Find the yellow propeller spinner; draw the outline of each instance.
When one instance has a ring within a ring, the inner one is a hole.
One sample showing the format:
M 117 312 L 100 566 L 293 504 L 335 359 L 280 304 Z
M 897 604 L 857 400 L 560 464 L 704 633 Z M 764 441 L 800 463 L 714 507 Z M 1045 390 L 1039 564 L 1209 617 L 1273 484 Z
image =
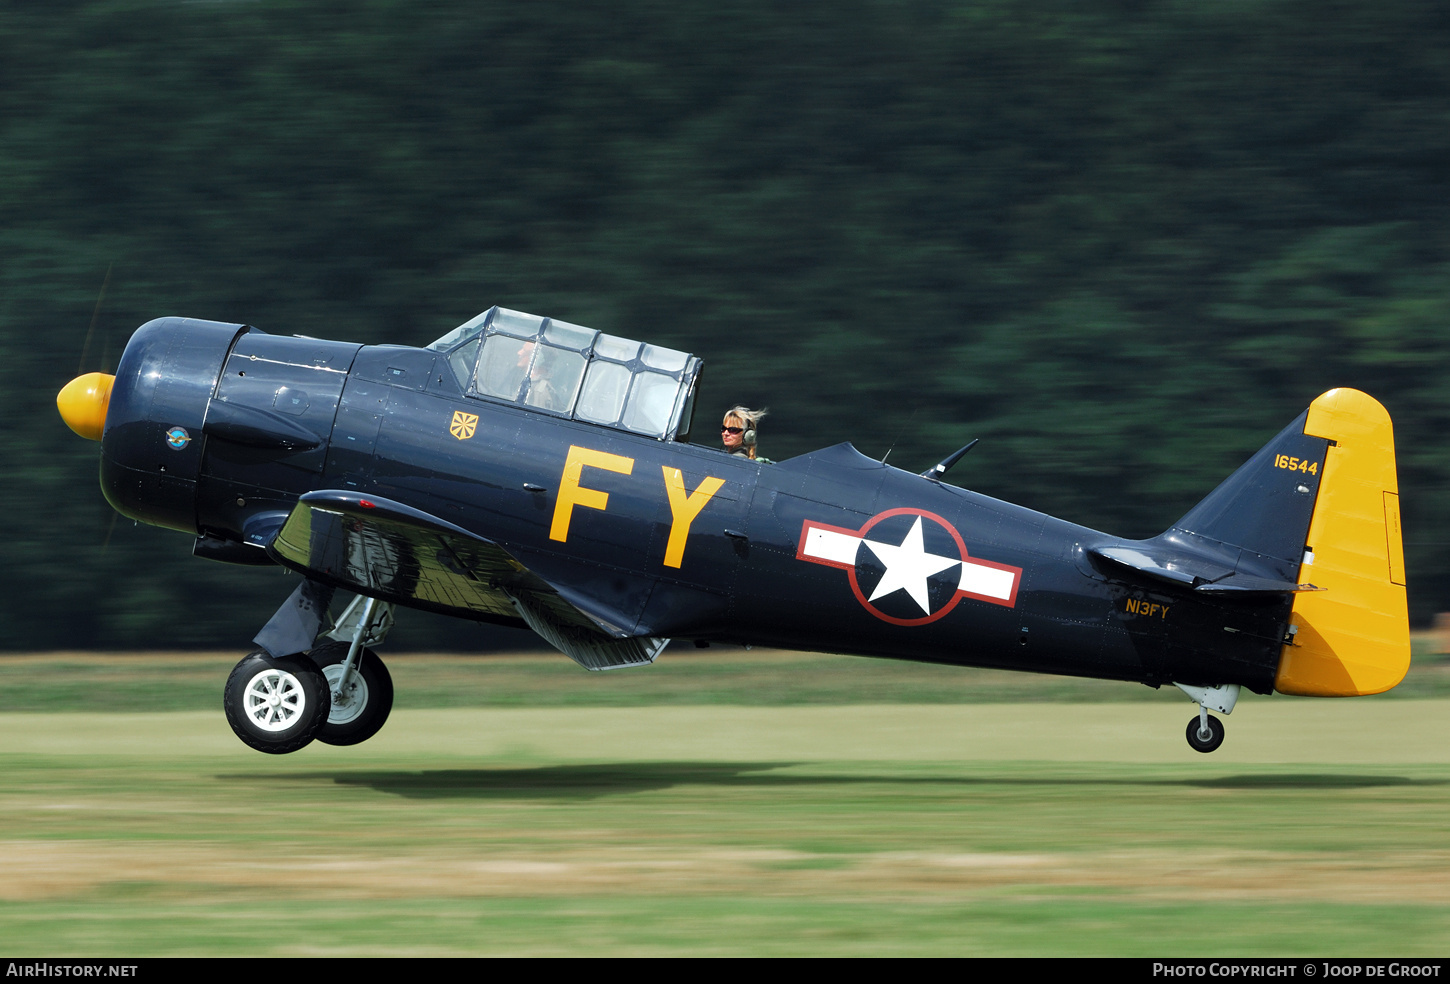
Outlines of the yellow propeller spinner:
M 107 373 L 93 372 L 74 378 L 57 394 L 57 406 L 64 421 L 74 432 L 86 439 L 97 441 L 102 439 L 112 387 L 115 377 Z

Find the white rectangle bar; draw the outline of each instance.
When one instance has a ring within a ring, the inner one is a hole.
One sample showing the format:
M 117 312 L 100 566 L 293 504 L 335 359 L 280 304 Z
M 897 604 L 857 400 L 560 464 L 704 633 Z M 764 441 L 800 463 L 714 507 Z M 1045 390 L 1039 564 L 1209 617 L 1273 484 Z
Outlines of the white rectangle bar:
M 860 536 L 855 536 L 821 528 L 810 527 L 801 553 L 811 558 L 850 566 L 854 565 L 861 540 Z
M 1007 600 L 1011 598 L 1017 574 L 1013 571 L 996 568 L 965 561 L 962 565 L 959 586 L 961 591 L 976 595 Z

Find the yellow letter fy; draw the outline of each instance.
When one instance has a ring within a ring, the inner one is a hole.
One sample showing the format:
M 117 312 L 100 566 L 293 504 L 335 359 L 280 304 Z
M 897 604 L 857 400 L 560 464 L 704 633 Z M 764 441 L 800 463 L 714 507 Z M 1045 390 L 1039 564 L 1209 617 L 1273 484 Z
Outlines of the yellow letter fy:
M 692 494 L 686 494 L 682 473 L 678 468 L 662 466 L 665 483 L 672 515 L 672 525 L 663 562 L 665 566 L 680 568 L 691 525 L 693 521 L 711 498 L 724 484 L 723 478 L 706 477 Z
M 604 510 L 608 501 L 608 492 L 580 487 L 582 470 L 585 465 L 627 475 L 631 474 L 635 459 L 628 457 L 571 445 L 565 464 L 551 527 L 550 539 L 566 543 L 574 505 Z

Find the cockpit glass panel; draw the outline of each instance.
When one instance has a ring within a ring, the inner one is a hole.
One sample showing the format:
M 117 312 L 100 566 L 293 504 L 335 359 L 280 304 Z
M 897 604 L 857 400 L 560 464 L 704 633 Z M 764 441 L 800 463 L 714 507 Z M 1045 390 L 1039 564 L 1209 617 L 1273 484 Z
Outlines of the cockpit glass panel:
M 641 343 L 605 334 L 601 334 L 596 341 L 594 350 L 596 357 L 605 358 L 622 362 L 626 362 L 636 358 L 641 347 Z
M 540 345 L 534 353 L 525 400 L 526 405 L 566 414 L 572 410 L 586 363 L 586 358 L 579 353 L 547 345 Z
M 576 410 L 576 416 L 589 422 L 612 425 L 618 422 L 628 390 L 631 374 L 625 366 L 615 363 L 594 360 L 589 366 L 584 385 Z
M 625 427 L 635 432 L 658 437 L 664 435 L 668 428 L 679 389 L 679 384 L 673 377 L 653 372 L 643 371 L 636 374 L 628 398 L 624 417 L 622 422 Z
M 447 357 L 450 368 L 458 382 L 460 388 L 466 390 L 473 375 L 481 342 L 477 337 L 465 344 L 457 348 Z
M 560 346 L 582 352 L 587 352 L 594 341 L 597 331 L 568 323 L 551 320 L 545 329 L 544 336 L 547 341 Z
M 479 362 L 475 381 L 477 391 L 485 395 L 515 402 L 519 397 L 524 380 L 528 377 L 536 343 L 502 335 L 491 335 L 483 345 L 483 357 Z
M 670 372 L 677 372 L 685 368 L 688 357 L 687 353 L 647 344 L 643 348 L 643 361 L 649 367 Z
M 489 327 L 493 331 L 502 332 L 520 338 L 532 338 L 537 336 L 545 319 L 537 316 L 511 310 L 499 308 Z
M 689 442 L 690 433 L 698 388 L 698 375 L 695 382 L 691 383 L 687 393 L 680 417 L 680 421 L 676 431 L 676 440 L 683 442 Z

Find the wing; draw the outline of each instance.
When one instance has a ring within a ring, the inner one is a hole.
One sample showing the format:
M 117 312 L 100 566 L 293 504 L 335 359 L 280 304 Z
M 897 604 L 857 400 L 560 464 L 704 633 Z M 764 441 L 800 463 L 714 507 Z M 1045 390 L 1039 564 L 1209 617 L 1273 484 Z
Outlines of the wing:
M 523 621 L 559 650 L 591 670 L 651 663 L 669 640 L 631 635 L 620 627 L 628 621 L 567 589 L 561 590 L 530 571 L 502 546 L 443 519 L 398 502 L 353 492 L 328 490 L 304 494 L 267 543 L 266 550 L 276 561 L 315 580 L 406 606 L 483 620 Z

